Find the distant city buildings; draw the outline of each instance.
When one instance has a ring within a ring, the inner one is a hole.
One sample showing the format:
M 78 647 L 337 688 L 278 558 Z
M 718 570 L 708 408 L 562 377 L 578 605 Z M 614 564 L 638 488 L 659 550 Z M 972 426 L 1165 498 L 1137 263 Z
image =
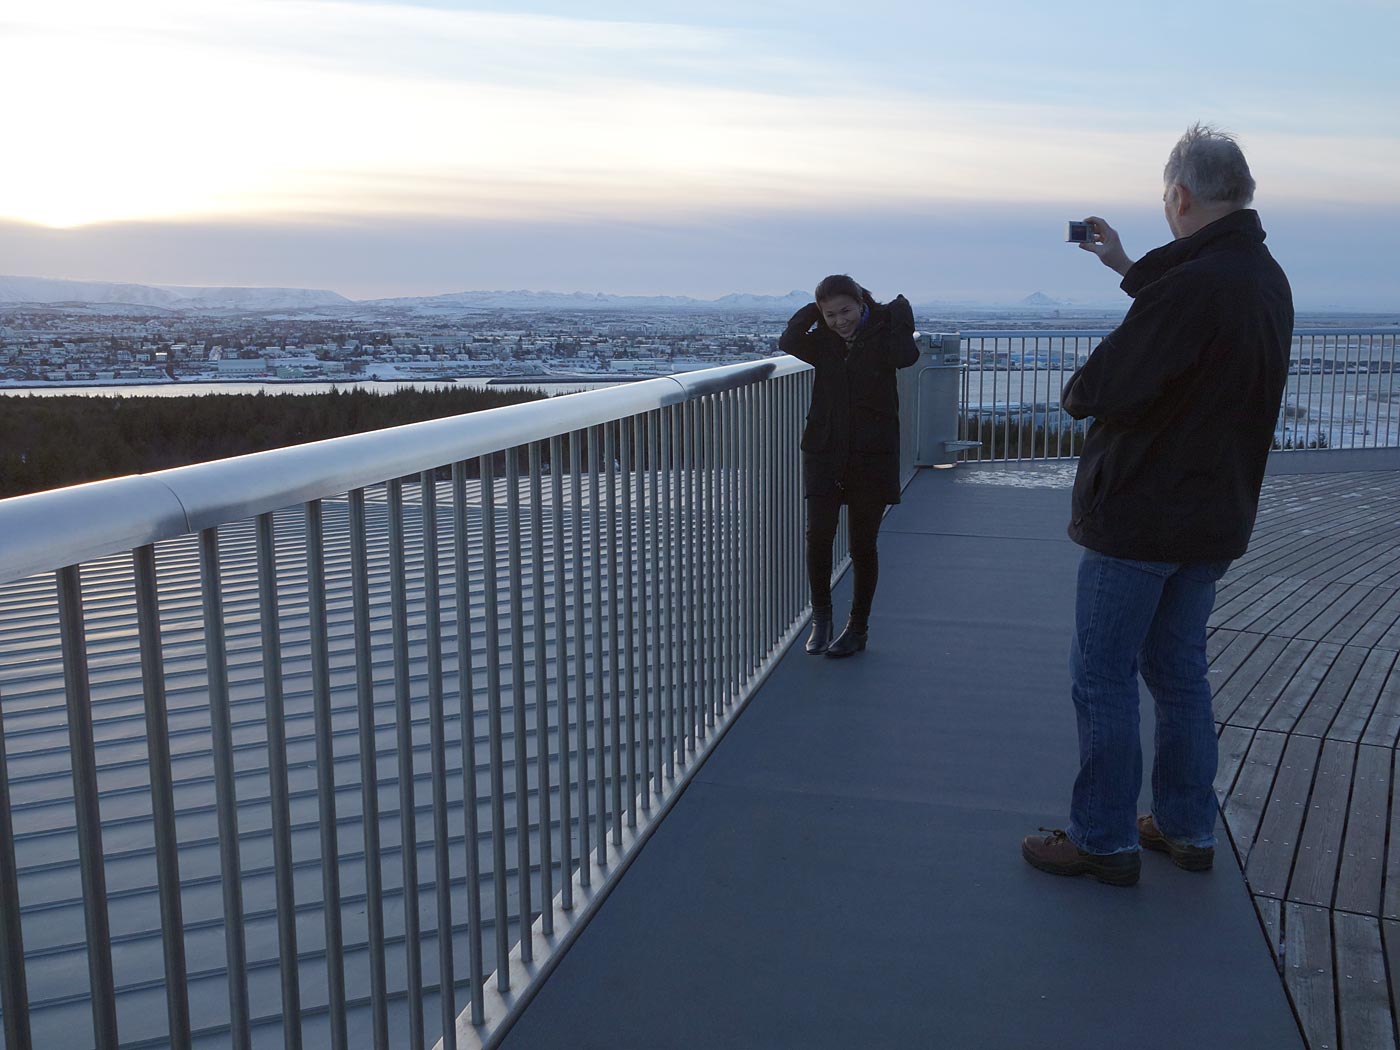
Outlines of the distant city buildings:
M 499 314 L 441 322 L 413 320 L 401 323 L 291 320 L 252 316 L 234 321 L 196 316 L 129 317 L 34 306 L 8 309 L 0 317 L 0 380 L 9 385 L 55 382 L 414 379 L 566 375 L 656 375 L 773 355 L 785 318 L 696 316 L 681 313 L 557 314 Z

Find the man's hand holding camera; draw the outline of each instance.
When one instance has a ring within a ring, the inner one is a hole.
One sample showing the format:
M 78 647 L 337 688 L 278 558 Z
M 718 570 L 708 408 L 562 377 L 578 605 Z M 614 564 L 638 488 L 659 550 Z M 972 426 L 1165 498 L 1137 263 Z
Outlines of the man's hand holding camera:
M 1082 221 L 1068 223 L 1066 240 L 1077 244 L 1082 249 L 1096 254 L 1102 263 L 1121 275 L 1125 276 L 1134 263 L 1124 250 L 1118 233 L 1102 217 L 1088 216 Z

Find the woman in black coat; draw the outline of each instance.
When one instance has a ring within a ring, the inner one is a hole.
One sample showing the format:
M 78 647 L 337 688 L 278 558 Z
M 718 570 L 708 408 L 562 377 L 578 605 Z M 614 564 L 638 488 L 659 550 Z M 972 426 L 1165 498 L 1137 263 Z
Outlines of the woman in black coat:
M 780 350 L 815 366 L 813 393 L 801 444 L 808 517 L 806 555 L 814 620 L 805 651 L 840 658 L 865 649 L 868 638 L 868 621 L 878 576 L 877 534 L 886 506 L 900 502 L 898 398 L 895 371 L 918 360 L 912 309 L 903 295 L 882 305 L 848 275 L 832 275 L 818 284 L 813 301 L 793 315 L 779 341 Z M 841 505 L 848 508 L 848 535 L 854 573 L 854 595 L 849 620 L 841 635 L 832 641 L 831 581 L 834 539 Z

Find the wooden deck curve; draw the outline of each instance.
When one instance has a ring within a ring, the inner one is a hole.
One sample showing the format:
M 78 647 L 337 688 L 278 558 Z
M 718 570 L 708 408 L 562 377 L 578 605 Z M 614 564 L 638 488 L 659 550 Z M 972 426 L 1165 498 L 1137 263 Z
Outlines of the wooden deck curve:
M 1251 550 L 1235 564 L 1220 586 L 1208 648 L 1222 755 L 1216 785 L 1234 847 L 1311 1050 L 1395 1050 L 1400 1045 L 1392 1003 L 1400 1003 L 1400 835 L 1392 834 L 1394 794 L 1400 771 L 1400 472 L 1276 475 L 1266 481 Z

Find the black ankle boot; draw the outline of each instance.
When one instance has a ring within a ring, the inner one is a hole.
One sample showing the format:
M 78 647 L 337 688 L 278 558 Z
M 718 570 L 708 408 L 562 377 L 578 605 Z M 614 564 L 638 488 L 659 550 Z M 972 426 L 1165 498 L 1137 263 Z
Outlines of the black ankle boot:
M 842 658 L 847 657 L 866 649 L 868 638 L 868 626 L 851 619 L 838 637 L 827 647 L 825 655 L 830 658 Z
M 826 652 L 831 642 L 833 633 L 832 611 L 829 606 L 825 608 L 813 608 L 811 631 L 805 645 L 805 650 L 808 655 L 820 655 Z

